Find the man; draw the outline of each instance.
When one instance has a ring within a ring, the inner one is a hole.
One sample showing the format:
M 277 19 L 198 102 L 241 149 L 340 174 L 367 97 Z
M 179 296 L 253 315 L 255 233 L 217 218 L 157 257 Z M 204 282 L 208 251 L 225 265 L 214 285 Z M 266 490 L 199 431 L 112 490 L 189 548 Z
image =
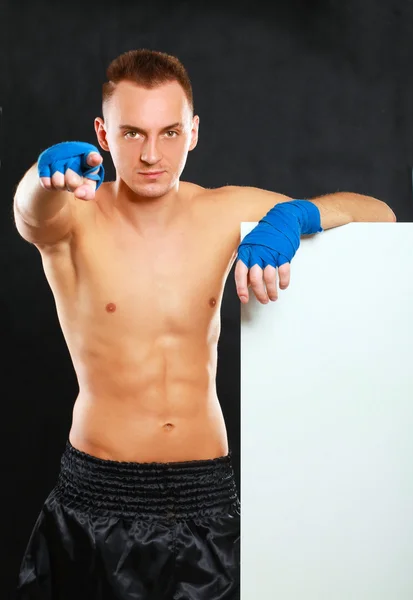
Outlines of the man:
M 94 120 L 99 147 L 111 153 L 117 174 L 115 182 L 103 183 L 102 158 L 95 147 L 77 142 L 58 144 L 44 152 L 18 185 L 14 205 L 16 227 L 24 239 L 38 247 L 79 383 L 72 424 L 57 485 L 46 500 L 23 559 L 19 581 L 19 598 L 64 599 L 239 599 L 239 508 L 225 426 L 215 385 L 220 308 L 225 281 L 239 253 L 235 274 L 240 302 L 249 302 L 249 285 L 260 302 L 276 301 L 279 289 L 289 286 L 289 264 L 298 247 L 300 236 L 357 221 L 395 221 L 393 211 L 380 200 L 354 194 L 341 193 L 296 203 L 286 196 L 254 188 L 228 187 L 213 190 L 179 180 L 189 152 L 197 145 L 199 117 L 194 115 L 191 85 L 185 69 L 174 56 L 141 49 L 121 55 L 109 66 L 103 92 L 103 117 Z M 261 221 L 240 246 L 240 222 Z

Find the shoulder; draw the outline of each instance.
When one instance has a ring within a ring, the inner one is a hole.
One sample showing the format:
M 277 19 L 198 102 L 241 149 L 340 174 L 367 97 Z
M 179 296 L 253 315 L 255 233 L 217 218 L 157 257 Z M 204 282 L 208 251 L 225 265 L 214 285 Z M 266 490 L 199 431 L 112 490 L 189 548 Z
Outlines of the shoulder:
M 193 209 L 205 212 L 209 215 L 214 215 L 218 214 L 222 217 L 224 213 L 230 211 L 230 203 L 234 198 L 236 194 L 236 186 L 225 186 L 218 188 L 207 188 L 194 184 L 186 182 L 181 182 L 181 189 L 190 202 Z
M 234 219 L 238 222 L 255 222 L 264 217 L 267 212 L 277 204 L 291 200 L 288 196 L 274 192 L 250 186 L 242 186 L 229 185 L 218 188 L 209 189 L 200 187 L 197 191 L 197 198 L 212 209 L 214 208 L 222 215 L 227 214 L 230 218 Z
M 224 204 L 241 198 L 244 193 L 248 195 L 248 188 L 244 188 L 237 186 L 232 186 L 228 185 L 216 188 L 208 188 L 187 182 L 181 182 L 182 187 L 193 200 L 201 202 L 208 202 L 211 204 Z

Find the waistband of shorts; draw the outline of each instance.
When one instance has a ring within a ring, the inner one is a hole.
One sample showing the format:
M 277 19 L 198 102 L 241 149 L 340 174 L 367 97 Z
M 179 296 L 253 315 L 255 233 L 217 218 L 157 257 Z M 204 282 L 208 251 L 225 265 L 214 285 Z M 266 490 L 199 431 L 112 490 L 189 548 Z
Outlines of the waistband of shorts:
M 211 459 L 161 463 L 153 462 L 146 463 L 113 461 L 95 457 L 76 449 L 68 440 L 61 461 L 61 467 L 54 496 L 59 498 L 67 506 L 89 512 L 110 514 L 127 517 L 146 516 L 144 517 L 191 518 L 207 514 L 215 514 L 221 510 L 231 506 L 237 509 L 239 504 L 231 459 L 231 452 L 225 456 Z

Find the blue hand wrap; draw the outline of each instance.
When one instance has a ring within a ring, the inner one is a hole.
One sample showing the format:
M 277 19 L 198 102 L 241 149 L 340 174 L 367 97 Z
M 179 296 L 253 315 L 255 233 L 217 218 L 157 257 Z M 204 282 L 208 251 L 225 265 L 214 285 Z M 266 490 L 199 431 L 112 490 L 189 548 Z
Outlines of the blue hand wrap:
M 277 267 L 292 260 L 300 244 L 300 235 L 322 232 L 320 212 L 317 206 L 310 201 L 302 200 L 289 201 L 275 205 L 250 233 L 246 235 L 239 246 L 237 259 L 242 261 L 249 269 L 257 263 L 263 270 L 268 264 Z
M 97 173 L 93 173 L 99 167 L 93 166 L 89 166 L 86 161 L 87 157 L 90 152 L 100 152 L 97 148 L 91 144 L 84 142 L 63 142 L 52 146 L 40 154 L 38 161 L 38 171 L 39 177 L 50 177 L 57 172 L 64 174 L 69 167 L 80 176 L 97 181 L 96 189 L 98 189 L 104 179 L 104 168 L 102 163 Z

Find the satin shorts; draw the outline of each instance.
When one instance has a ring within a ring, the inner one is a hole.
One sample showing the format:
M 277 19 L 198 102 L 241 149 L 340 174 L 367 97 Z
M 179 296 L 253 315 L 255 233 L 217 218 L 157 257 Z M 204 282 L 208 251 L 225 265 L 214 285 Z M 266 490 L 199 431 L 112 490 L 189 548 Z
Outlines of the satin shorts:
M 240 596 L 240 508 L 230 454 L 214 459 L 164 463 L 140 463 L 103 460 L 78 451 L 68 441 L 61 459 L 61 467 L 56 485 L 46 500 L 36 522 L 23 558 L 18 579 L 17 600 L 238 600 Z

